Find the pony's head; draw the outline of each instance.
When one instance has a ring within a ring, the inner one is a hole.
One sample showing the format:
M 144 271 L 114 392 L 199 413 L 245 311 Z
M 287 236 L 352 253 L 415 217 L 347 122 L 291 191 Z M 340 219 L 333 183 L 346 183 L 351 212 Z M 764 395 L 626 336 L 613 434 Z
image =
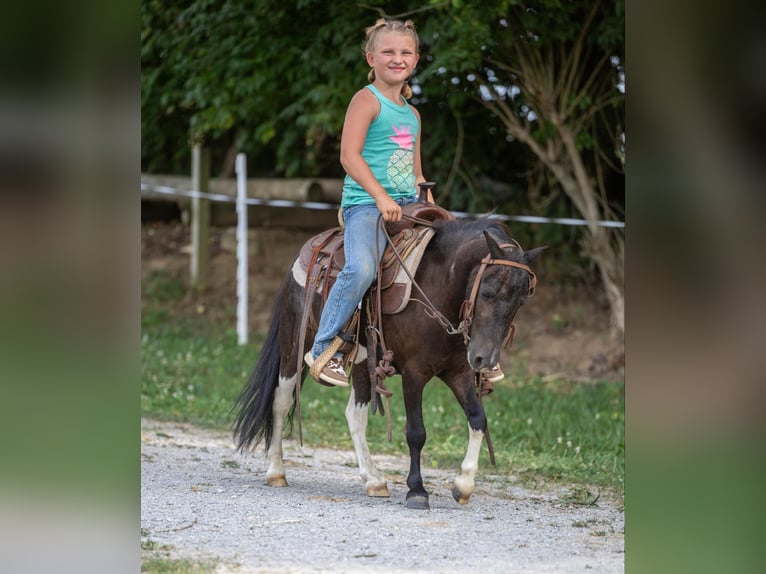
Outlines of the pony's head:
M 529 297 L 533 295 L 536 283 L 536 276 L 529 266 L 546 247 L 538 247 L 525 252 L 518 242 L 508 236 L 497 240 L 488 230 L 484 230 L 483 234 L 487 250 L 487 254 L 473 272 L 467 286 L 466 297 L 463 312 L 463 318 L 468 324 L 467 360 L 474 371 L 492 368 L 499 362 L 502 345 L 510 338 L 514 317 Z

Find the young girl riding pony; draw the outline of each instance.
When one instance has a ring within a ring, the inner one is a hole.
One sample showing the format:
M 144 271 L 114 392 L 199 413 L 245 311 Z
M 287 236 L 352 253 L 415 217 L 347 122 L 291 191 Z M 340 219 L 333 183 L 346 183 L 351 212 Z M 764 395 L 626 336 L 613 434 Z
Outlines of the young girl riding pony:
M 402 220 L 402 205 L 417 201 L 418 183 L 426 181 L 422 173 L 420 149 L 421 136 L 419 112 L 406 101 L 413 95 L 408 82 L 419 60 L 419 40 L 412 21 L 380 19 L 366 30 L 365 58 L 371 69 L 368 75 L 369 84 L 355 93 L 348 106 L 341 135 L 340 160 L 346 174 L 343 189 L 341 206 L 344 224 L 345 265 L 338 275 L 324 306 L 312 348 L 303 358 L 309 367 L 318 362 L 320 380 L 335 386 L 348 386 L 349 380 L 343 366 L 343 357 L 332 343 L 351 317 L 376 277 L 379 259 L 386 246 L 386 237 L 377 231 L 379 215 L 388 223 Z M 502 370 L 498 366 L 482 375 L 493 382 L 503 378 Z M 433 197 L 429 189 L 428 200 L 433 203 Z

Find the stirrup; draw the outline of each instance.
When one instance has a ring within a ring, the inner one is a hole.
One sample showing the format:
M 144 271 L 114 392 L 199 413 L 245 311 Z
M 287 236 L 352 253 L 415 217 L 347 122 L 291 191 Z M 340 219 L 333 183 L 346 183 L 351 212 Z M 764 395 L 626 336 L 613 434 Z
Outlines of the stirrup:
M 315 380 L 320 381 L 322 372 L 329 361 L 336 353 L 341 346 L 345 341 L 337 335 L 331 342 L 329 346 L 316 358 L 310 366 L 310 374 Z M 311 358 L 311 350 L 306 354 Z

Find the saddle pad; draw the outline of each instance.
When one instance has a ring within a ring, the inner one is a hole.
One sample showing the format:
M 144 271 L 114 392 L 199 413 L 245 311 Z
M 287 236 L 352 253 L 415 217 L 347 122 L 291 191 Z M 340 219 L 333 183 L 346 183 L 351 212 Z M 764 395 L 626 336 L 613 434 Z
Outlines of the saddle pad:
M 400 265 L 397 260 L 395 265 L 397 272 L 392 282 L 381 291 L 381 309 L 383 313 L 389 315 L 401 312 L 408 305 L 412 288 L 412 282 L 410 275 L 414 277 L 423 255 L 435 232 L 432 228 L 423 226 L 416 229 L 418 237 L 407 254 L 403 256 L 404 266 Z
M 301 268 L 306 274 L 304 288 L 307 283 L 313 284 L 317 294 L 323 291 L 326 295 L 346 261 L 343 251 L 343 230 L 339 227 L 334 227 L 313 237 L 304 243 L 298 254 L 298 262 Z M 328 266 L 330 282 L 324 290 L 325 279 L 328 274 Z

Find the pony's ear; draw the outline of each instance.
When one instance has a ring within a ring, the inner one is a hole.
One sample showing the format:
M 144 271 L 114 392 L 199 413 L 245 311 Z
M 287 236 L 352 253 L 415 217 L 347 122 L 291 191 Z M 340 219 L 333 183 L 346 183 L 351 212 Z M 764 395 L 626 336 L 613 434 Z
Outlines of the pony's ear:
M 488 246 L 490 255 L 494 259 L 504 259 L 505 257 L 504 253 L 497 243 L 491 236 L 487 231 L 483 231 L 484 236 Z
M 548 246 L 543 246 L 535 248 L 529 250 L 524 253 L 527 263 L 533 262 L 542 252 L 548 248 Z

